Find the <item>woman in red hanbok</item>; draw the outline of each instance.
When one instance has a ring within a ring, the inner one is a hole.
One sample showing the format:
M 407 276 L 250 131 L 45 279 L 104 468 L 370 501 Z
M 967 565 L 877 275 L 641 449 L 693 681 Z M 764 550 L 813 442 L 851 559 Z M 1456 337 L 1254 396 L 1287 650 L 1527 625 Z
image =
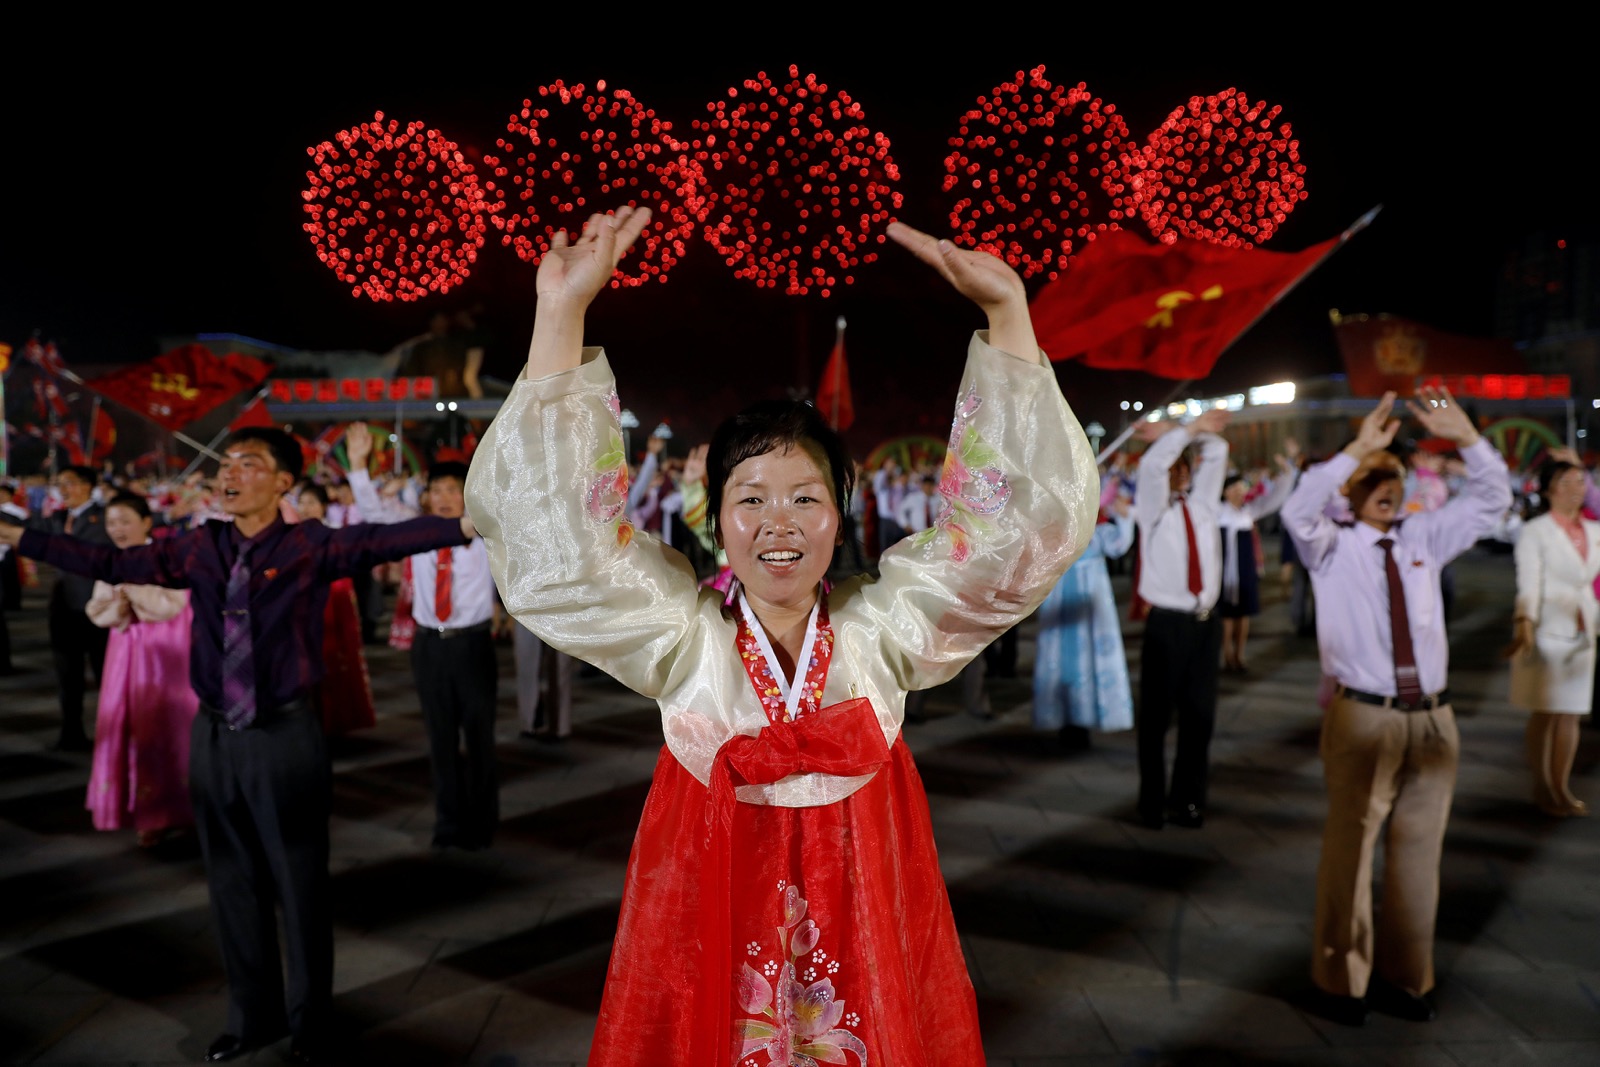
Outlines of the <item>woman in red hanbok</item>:
M 782 400 L 749 408 L 717 430 L 707 460 L 710 515 L 736 581 L 729 596 L 699 587 L 687 559 L 625 521 L 626 478 L 617 395 L 604 352 L 582 348 L 583 316 L 650 213 L 623 207 L 614 217 L 593 216 L 575 243 L 558 233 L 537 274 L 538 308 L 528 366 L 475 454 L 466 493 L 507 609 L 548 644 L 590 662 L 661 705 L 665 737 L 629 865 L 590 1065 L 979 1067 L 984 1062 L 975 1001 L 933 843 L 926 794 L 900 730 L 906 693 L 949 680 L 999 634 L 1031 613 L 1086 544 L 1094 529 L 1098 484 L 1093 455 L 1034 339 L 1021 280 L 1004 263 L 893 223 L 888 234 L 984 308 L 991 330 L 972 341 L 941 485 L 943 508 L 937 524 L 883 553 L 880 573 L 825 586 L 854 472 L 843 443 L 811 405 Z
M 345 577 L 331 583 L 325 608 L 323 646 L 325 671 L 318 689 L 318 700 L 326 735 L 335 736 L 374 726 L 376 722 L 375 707 L 364 652 L 359 611 L 352 578 Z M 301 521 L 325 521 L 329 507 L 329 497 L 321 485 L 308 483 L 298 496 L 298 510 Z
M 199 702 L 190 684 L 191 612 L 188 590 L 97 582 L 85 612 L 95 624 L 110 630 L 99 696 L 91 774 L 86 803 L 97 830 L 136 829 L 141 846 L 155 845 L 167 831 L 193 825 L 188 780 L 189 737 Z M 106 507 L 105 530 L 118 548 L 149 543 L 153 522 L 147 502 L 141 497 L 123 493 Z

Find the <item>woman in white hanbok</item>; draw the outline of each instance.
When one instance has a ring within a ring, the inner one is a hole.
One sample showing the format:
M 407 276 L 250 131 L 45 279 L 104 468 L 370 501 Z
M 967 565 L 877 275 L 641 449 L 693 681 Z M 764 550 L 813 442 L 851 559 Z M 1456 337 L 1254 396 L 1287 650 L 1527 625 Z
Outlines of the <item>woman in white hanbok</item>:
M 475 454 L 466 494 L 507 609 L 538 636 L 659 702 L 666 735 L 632 853 L 590 1064 L 708 1067 L 748 1063 L 978 1067 L 984 1062 L 974 997 L 933 845 L 926 796 L 900 729 L 906 693 L 950 680 L 996 636 L 1031 613 L 1093 533 L 1097 484 L 1092 452 L 1034 338 L 1021 279 L 1001 261 L 892 223 L 888 233 L 986 311 L 990 331 L 972 339 L 941 485 L 942 511 L 934 527 L 884 552 L 877 581 L 861 575 L 825 588 L 853 475 L 844 446 L 812 406 L 787 400 L 748 409 L 719 428 L 707 461 L 714 528 L 737 583 L 730 596 L 700 587 L 686 558 L 625 521 L 627 489 L 617 393 L 605 353 L 582 347 L 585 312 L 649 217 L 645 210 L 593 217 L 573 244 L 559 233 L 541 264 L 530 362 Z

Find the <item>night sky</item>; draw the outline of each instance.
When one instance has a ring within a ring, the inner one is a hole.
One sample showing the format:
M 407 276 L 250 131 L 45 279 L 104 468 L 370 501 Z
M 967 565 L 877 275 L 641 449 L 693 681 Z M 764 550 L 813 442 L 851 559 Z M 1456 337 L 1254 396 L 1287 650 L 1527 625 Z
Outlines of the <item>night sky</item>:
M 527 350 L 534 273 L 492 234 L 474 275 L 450 294 L 406 305 L 357 299 L 316 258 L 300 224 L 308 147 L 381 111 L 425 121 L 476 152 L 491 149 L 509 113 L 542 82 L 608 79 L 674 122 L 681 136 L 706 103 L 757 71 L 810 70 L 862 102 L 868 123 L 890 136 L 906 200 L 899 217 L 936 233 L 948 232 L 941 163 L 958 114 L 1015 71 L 1043 63 L 1053 81 L 1078 82 L 1119 107 L 1137 141 L 1183 101 L 1232 86 L 1279 106 L 1301 144 L 1309 194 L 1266 248 L 1298 249 L 1334 235 L 1376 203 L 1384 212 L 1227 353 L 1197 395 L 1340 370 L 1326 311 L 1391 312 L 1464 334 L 1492 333 L 1494 284 L 1509 255 L 1532 235 L 1591 229 L 1595 215 L 1586 167 L 1591 90 L 1570 67 L 1550 28 L 1495 27 L 1468 41 L 1320 23 L 1314 46 L 1261 22 L 1236 30 L 1172 25 L 973 28 L 985 59 L 951 60 L 947 51 L 968 35 L 948 25 L 941 51 L 894 42 L 880 49 L 859 26 L 824 45 L 791 33 L 759 37 L 636 25 L 629 37 L 660 39 L 604 59 L 608 31 L 564 36 L 560 53 L 479 19 L 468 29 L 420 26 L 395 47 L 361 47 L 360 29 L 323 28 L 289 49 L 240 54 L 251 32 L 212 38 L 193 25 L 200 46 L 148 43 L 114 57 L 86 53 L 45 34 L 26 58 L 10 57 L 3 103 L 11 150 L 4 166 L 7 214 L 0 280 L 0 339 L 18 347 L 36 329 L 59 345 L 69 365 L 152 358 L 163 335 L 227 331 L 293 347 L 383 351 L 424 330 L 433 313 L 478 305 L 491 340 L 485 374 L 513 378 Z M 666 416 L 695 436 L 742 401 L 816 381 L 842 313 L 858 407 L 884 399 L 895 426 L 868 420 L 850 438 L 864 453 L 882 433 L 944 432 L 968 334 L 981 317 L 923 267 L 893 247 L 831 299 L 785 297 L 734 278 L 707 244 L 699 240 L 667 283 L 604 293 L 590 314 L 589 338 L 609 348 L 624 400 L 648 420 Z M 1115 422 L 1118 399 L 1159 400 L 1171 383 L 1061 364 L 1062 385 L 1082 417 Z

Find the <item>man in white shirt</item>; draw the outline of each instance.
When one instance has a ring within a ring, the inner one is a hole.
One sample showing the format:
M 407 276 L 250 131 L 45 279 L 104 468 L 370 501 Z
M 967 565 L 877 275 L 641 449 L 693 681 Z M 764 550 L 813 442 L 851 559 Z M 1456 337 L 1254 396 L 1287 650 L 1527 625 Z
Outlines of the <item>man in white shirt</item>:
M 1143 825 L 1157 830 L 1168 821 L 1188 829 L 1203 826 L 1206 801 L 1210 742 L 1214 724 L 1222 625 L 1215 609 L 1221 586 L 1219 515 L 1229 447 L 1220 434 L 1230 418 L 1226 409 L 1212 409 L 1185 426 L 1167 422 L 1141 422 L 1136 433 L 1150 444 L 1138 462 L 1134 511 L 1140 543 L 1138 594 L 1149 606 L 1141 659 L 1139 706 L 1136 721 L 1140 782 L 1138 813 Z M 1169 792 L 1166 779 L 1165 737 L 1176 712 L 1177 742 Z M 1183 451 L 1194 442 L 1200 455 L 1192 473 Z
M 897 520 L 898 505 L 904 494 L 904 473 L 893 458 L 885 458 L 880 467 L 873 477 L 874 496 L 877 512 L 878 534 L 878 549 L 880 553 L 899 541 L 905 535 Z
M 1446 391 L 1423 389 L 1406 405 L 1428 434 L 1455 442 L 1466 462 L 1469 477 L 1462 493 L 1438 509 L 1408 516 L 1404 507 L 1404 465 L 1388 448 L 1399 425 L 1391 391 L 1365 419 L 1355 440 L 1329 460 L 1308 470 L 1282 509 L 1282 519 L 1312 580 L 1318 607 L 1316 621 L 1323 674 L 1338 682 L 1323 719 L 1321 747 L 1329 805 L 1318 877 L 1312 973 L 1330 1018 L 1355 1026 L 1365 1022 L 1368 1007 L 1420 1022 L 1433 1018 L 1433 939 L 1439 889 L 1439 863 L 1459 758 L 1459 738 L 1447 688 L 1448 648 L 1440 580 L 1441 569 L 1493 529 L 1511 503 L 1505 463 Z M 1375 846 L 1386 822 L 1382 927 L 1375 930 L 1371 886 Z M 1328 515 L 1330 502 L 1346 496 L 1354 522 L 1338 522 Z
M 940 498 L 937 489 L 938 481 L 933 475 L 924 475 L 917 486 L 908 488 L 896 509 L 896 519 L 906 535 L 913 534 L 929 528 L 936 516 Z
M 413 589 L 412 614 L 416 627 L 411 652 L 413 674 L 428 736 L 436 794 L 436 817 L 431 844 L 436 848 L 456 847 L 473 850 L 489 847 L 498 821 L 499 810 L 495 755 L 495 718 L 499 676 L 493 635 L 501 613 L 483 539 L 476 537 L 469 545 L 409 556 Z M 461 463 L 436 463 L 429 470 L 427 494 L 430 514 L 457 519 L 464 513 L 463 489 L 468 467 Z M 365 471 L 371 445 L 369 433 L 347 434 L 352 492 L 371 490 Z

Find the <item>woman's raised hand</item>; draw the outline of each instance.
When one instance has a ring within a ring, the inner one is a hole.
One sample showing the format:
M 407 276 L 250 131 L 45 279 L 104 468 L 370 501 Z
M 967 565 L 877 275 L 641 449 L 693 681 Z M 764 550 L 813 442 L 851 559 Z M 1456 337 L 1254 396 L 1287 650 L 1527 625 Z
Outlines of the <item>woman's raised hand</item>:
M 536 293 L 541 302 L 553 301 L 586 307 L 611 279 L 622 257 L 632 246 L 650 220 L 650 208 L 623 206 L 613 215 L 597 213 L 589 217 L 575 241 L 563 229 L 553 236 L 550 248 L 541 259 L 536 279 Z
M 591 216 L 575 241 L 563 230 L 554 235 L 550 248 L 541 259 L 536 279 L 537 309 L 525 377 L 538 378 L 577 367 L 581 361 L 584 317 L 589 304 L 610 281 L 622 256 L 630 249 L 652 216 L 649 208 L 624 206 L 613 215 L 597 214 Z
M 1028 362 L 1037 361 L 1039 351 L 1029 315 L 1027 297 L 1022 280 L 1002 259 L 984 252 L 959 248 L 947 240 L 941 240 L 899 222 L 891 222 L 887 230 L 888 236 L 941 274 L 956 290 L 976 303 L 989 318 L 989 344 Z
M 887 231 L 889 237 L 936 270 L 960 292 L 990 314 L 1008 305 L 1026 307 L 1027 299 L 1022 280 L 1002 259 L 989 253 L 959 248 L 949 241 L 939 239 L 897 221 L 889 224 Z

